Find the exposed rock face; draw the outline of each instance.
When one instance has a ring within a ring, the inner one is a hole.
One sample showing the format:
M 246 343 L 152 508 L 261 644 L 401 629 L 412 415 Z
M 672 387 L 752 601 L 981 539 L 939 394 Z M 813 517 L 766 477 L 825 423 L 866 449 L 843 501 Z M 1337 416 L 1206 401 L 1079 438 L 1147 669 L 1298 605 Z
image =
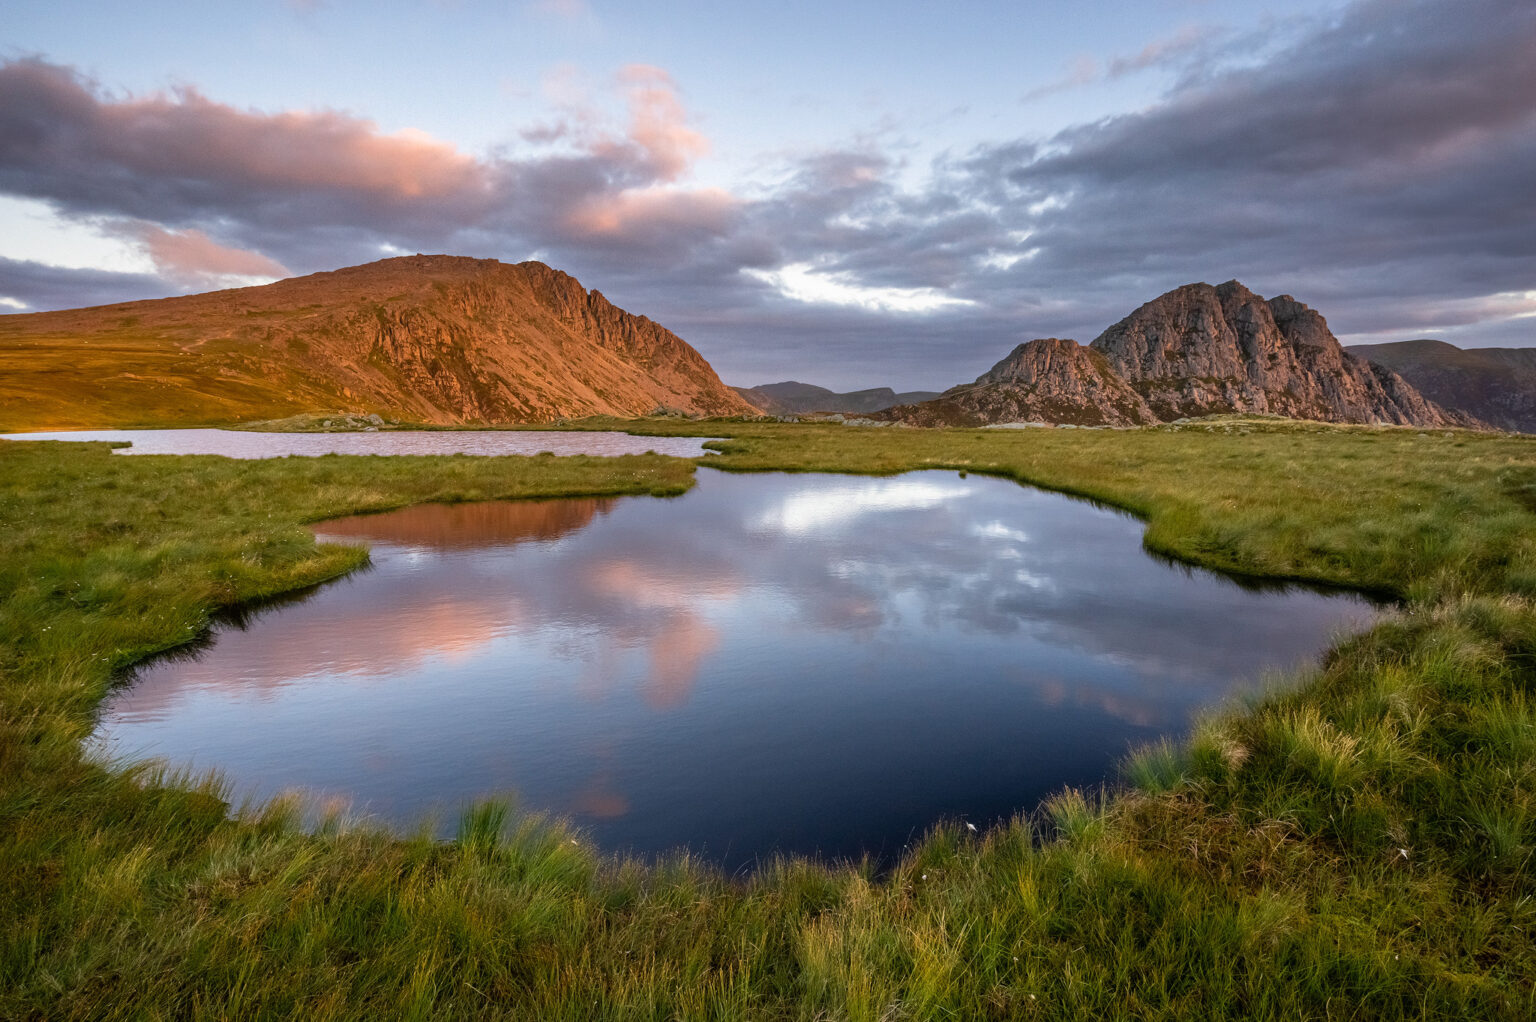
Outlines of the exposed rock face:
M 1149 301 L 1084 348 L 1073 341 L 1049 338 L 1023 344 L 973 383 L 952 388 L 935 400 L 892 408 L 875 416 L 920 425 L 978 425 L 1029 421 L 1082 425 L 1131 426 L 1218 413 L 1258 413 L 1326 421 L 1431 426 L 1483 424 L 1471 416 L 1439 408 L 1393 371 L 1351 355 L 1340 346 L 1321 315 L 1286 294 L 1267 301 L 1233 280 L 1221 285 L 1189 284 Z
M 1121 426 L 1151 424 L 1157 421 L 1150 407 L 1134 389 L 1116 374 L 1104 356 L 1069 339 L 1046 338 L 1023 343 L 972 383 L 952 388 L 933 401 L 893 408 L 884 416 L 917 425 L 949 425 L 972 426 L 1004 422 L 1040 422 Z
M 1463 422 L 1429 402 L 1397 374 L 1346 353 L 1331 333 L 1321 315 L 1286 294 L 1266 301 L 1235 280 L 1216 286 L 1190 283 L 1147 303 L 1100 335 L 1092 344 L 1145 400 L 1161 420 L 1223 412 L 1251 412 L 1327 421 L 1437 426 Z
M 754 414 L 756 409 L 721 382 L 697 350 L 644 316 L 632 316 L 562 272 L 536 262 L 515 264 L 446 256 L 414 256 L 386 260 L 252 288 L 54 313 L 0 317 L 0 354 L 29 352 L 17 365 L 68 359 L 72 352 L 89 352 L 93 360 L 70 381 L 102 416 L 93 422 L 80 417 L 78 398 L 60 416 L 76 415 L 77 425 L 114 424 L 109 414 L 126 409 L 159 421 L 215 421 L 238 418 L 270 418 L 306 411 L 376 412 L 398 418 L 439 423 L 548 421 L 558 417 L 597 414 L 636 415 L 661 407 L 708 415 Z M 56 373 L 42 390 L 66 395 Z
M 1497 427 L 1536 434 L 1536 348 L 1496 348 L 1462 349 L 1443 341 L 1422 339 L 1393 343 L 1351 346 L 1346 350 L 1397 373 L 1428 398 L 1447 410 L 1475 417 Z
M 736 392 L 756 407 L 773 414 L 788 414 L 818 412 L 870 413 L 901 404 L 909 404 L 929 400 L 939 396 L 938 392 L 919 391 L 898 393 L 887 387 L 873 388 L 841 394 L 819 386 L 790 381 L 749 388 L 732 387 Z

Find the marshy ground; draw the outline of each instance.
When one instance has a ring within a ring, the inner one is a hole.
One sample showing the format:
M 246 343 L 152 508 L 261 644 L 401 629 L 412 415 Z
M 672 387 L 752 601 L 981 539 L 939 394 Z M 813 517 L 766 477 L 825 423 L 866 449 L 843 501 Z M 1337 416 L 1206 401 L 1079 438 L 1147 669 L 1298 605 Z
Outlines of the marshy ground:
M 976 836 L 960 825 L 937 827 L 891 871 L 784 860 L 735 881 L 684 857 L 651 867 L 599 857 L 558 826 L 488 806 L 464 819 L 457 842 L 397 838 L 336 823 L 306 833 L 292 805 L 253 806 L 231 816 L 216 783 L 96 766 L 81 749 L 116 669 L 197 636 L 215 611 L 314 584 L 358 565 L 360 550 L 313 544 L 304 522 L 424 501 L 685 491 L 695 466 L 669 458 L 328 458 L 241 462 L 209 457 L 112 457 L 103 445 L 0 443 L 0 1017 L 67 1018 L 222 1017 L 829 1018 L 1529 1018 L 1536 1009 L 1536 902 L 1531 859 L 1536 827 L 1536 441 L 1485 434 L 1216 420 L 1134 431 L 938 431 L 718 422 L 620 423 L 645 431 L 727 436 L 710 463 L 725 469 L 886 473 L 936 467 L 992 473 L 1110 503 L 1145 516 L 1152 550 L 1229 571 L 1358 587 L 1401 598 L 1403 611 L 1330 652 L 1322 668 L 1127 763 L 1125 788 L 1107 795 L 1066 791 L 1035 813 Z

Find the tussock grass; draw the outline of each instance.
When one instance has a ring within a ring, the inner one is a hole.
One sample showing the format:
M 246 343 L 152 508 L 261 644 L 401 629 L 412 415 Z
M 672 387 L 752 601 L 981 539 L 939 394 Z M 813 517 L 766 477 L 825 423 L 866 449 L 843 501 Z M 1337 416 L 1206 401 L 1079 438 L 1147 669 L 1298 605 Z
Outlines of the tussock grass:
M 118 667 L 196 636 L 216 610 L 290 592 L 355 567 L 359 551 L 314 545 L 302 522 L 425 500 L 684 490 L 693 466 L 666 458 L 325 458 L 236 463 L 214 458 L 111 458 L 102 446 L 0 443 L 0 1018 L 125 1019 L 172 1017 L 648 1019 L 1201 1018 L 1528 1018 L 1536 1014 L 1536 896 L 1531 871 L 1536 832 L 1536 445 L 1509 438 L 1223 421 L 1140 431 L 913 431 L 653 421 L 638 429 L 724 435 L 721 469 L 886 472 L 928 467 L 997 473 L 1115 504 L 1145 516 L 1154 551 L 1250 574 L 1370 587 L 1405 601 L 1369 633 L 1340 641 L 1316 671 L 1199 723 L 1188 742 L 1157 744 L 1128 760 L 1123 790 L 1062 793 L 1037 810 L 982 834 L 940 824 L 891 869 L 783 860 L 736 879 L 682 854 L 652 866 L 600 856 L 563 825 L 490 804 L 465 814 L 454 842 L 390 835 L 336 813 L 306 830 L 314 809 L 291 799 L 231 810 L 220 782 L 147 766 L 109 769 L 81 752 L 94 709 Z

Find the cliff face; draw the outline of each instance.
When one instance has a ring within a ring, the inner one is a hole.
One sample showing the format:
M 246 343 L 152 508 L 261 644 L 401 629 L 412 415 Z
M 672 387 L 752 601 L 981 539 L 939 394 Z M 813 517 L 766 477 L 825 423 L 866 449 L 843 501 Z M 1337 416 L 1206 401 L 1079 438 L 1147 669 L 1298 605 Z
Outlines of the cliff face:
M 891 409 L 884 416 L 917 425 L 952 425 L 971 426 L 1002 422 L 1041 422 L 1121 426 L 1149 424 L 1157 421 L 1149 406 L 1130 385 L 1116 374 L 1105 357 L 1068 339 L 1045 338 L 1018 345 L 1011 353 L 972 383 L 953 388 L 931 401 Z
M 1147 303 L 1100 335 L 1089 347 L 1053 337 L 1024 343 L 973 383 L 952 388 L 935 400 L 894 408 L 875 416 L 920 425 L 976 425 L 1030 421 L 1083 425 L 1131 426 L 1218 413 L 1258 413 L 1324 421 L 1432 426 L 1482 424 L 1471 416 L 1439 408 L 1393 371 L 1351 355 L 1338 344 L 1321 315 L 1286 294 L 1267 301 L 1234 280 L 1215 287 L 1203 283 L 1186 285 Z
M 1462 349 L 1443 341 L 1424 339 L 1392 343 L 1352 346 L 1345 350 L 1394 371 L 1424 395 L 1447 410 L 1474 417 L 1501 428 L 1536 434 L 1536 348 L 1498 348 Z
M 0 360 L 52 370 L 69 363 L 65 388 L 55 372 L 47 389 L 67 405 L 35 426 L 262 418 L 308 411 L 358 411 L 435 423 L 532 422 L 594 414 L 637 415 L 662 407 L 706 415 L 752 414 L 756 409 L 720 381 L 708 363 L 685 341 L 643 316 L 631 315 L 564 273 L 535 262 L 516 264 L 443 256 L 414 256 L 224 292 L 55 313 L 0 317 Z
M 1426 400 L 1397 374 L 1349 354 L 1338 344 L 1321 315 L 1286 294 L 1266 301 L 1234 280 L 1219 286 L 1191 283 L 1147 303 L 1103 333 L 1091 344 L 1144 399 L 1160 419 L 1225 412 L 1253 412 L 1327 421 L 1437 426 L 1462 422 Z

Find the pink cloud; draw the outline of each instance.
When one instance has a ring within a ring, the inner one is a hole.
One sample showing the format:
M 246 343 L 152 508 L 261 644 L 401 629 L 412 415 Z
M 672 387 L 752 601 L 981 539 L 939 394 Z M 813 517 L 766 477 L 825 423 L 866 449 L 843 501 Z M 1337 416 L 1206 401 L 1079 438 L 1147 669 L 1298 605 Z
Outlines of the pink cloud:
M 276 265 L 256 253 L 277 252 L 307 268 L 312 255 L 290 253 L 290 238 L 312 238 L 325 227 L 343 228 L 338 236 L 403 247 L 455 249 L 461 232 L 536 235 L 541 241 L 678 247 L 678 240 L 660 237 L 663 228 L 697 240 L 732 224 L 737 202 L 721 190 L 671 187 L 710 146 L 693 127 L 668 73 L 648 65 L 627 66 L 608 85 L 628 109 L 617 119 L 566 70 L 546 86 L 561 93 L 561 119 L 524 137 L 556 152 L 476 157 L 417 130 L 385 132 L 372 120 L 337 111 L 254 111 L 212 101 L 192 87 L 141 96 L 110 95 L 72 69 L 33 59 L 0 64 L 0 191 L 44 199 L 67 215 L 139 225 L 127 232 L 147 249 L 168 278 L 181 282 L 240 272 L 206 267 L 260 267 L 269 276 Z M 146 234 L 144 223 L 178 229 L 181 233 Z
M 631 64 L 619 73 L 618 79 L 627 92 L 631 119 L 628 138 L 647 154 L 660 180 L 675 181 L 697 159 L 709 153 L 710 144 L 707 138 L 687 125 L 687 116 L 670 75 L 663 69 L 649 65 Z
M 258 252 L 220 245 L 198 229 L 172 231 L 148 222 L 136 221 L 121 225 L 118 232 L 134 237 L 143 247 L 163 277 L 190 286 L 206 286 L 220 283 L 229 278 L 280 278 L 290 275 L 288 269 L 276 261 Z
M 612 79 L 627 105 L 627 121 L 621 130 L 590 88 L 579 69 L 564 65 L 545 75 L 542 87 L 547 99 L 561 111 L 559 121 L 532 126 L 522 132 L 523 139 L 542 144 L 563 142 L 600 158 L 622 164 L 644 175 L 647 180 L 670 182 L 680 179 L 697 159 L 711 152 L 710 139 L 689 124 L 689 117 L 668 71 L 651 65 L 631 64 L 621 69 Z
M 167 183 L 206 196 L 209 188 L 243 194 L 323 190 L 400 204 L 423 199 L 482 195 L 492 187 L 493 168 L 418 130 L 383 133 L 375 122 L 338 111 L 287 111 L 272 113 L 240 109 L 210 100 L 192 87 L 122 99 L 104 96 L 91 82 L 67 68 L 33 59 L 0 67 L 0 165 L 53 177 L 55 189 L 65 189 L 73 180 L 94 191 L 113 184 L 119 193 L 125 183 L 158 182 L 150 191 L 163 195 Z
M 666 188 L 643 188 L 593 196 L 573 210 L 565 225 L 576 235 L 589 239 L 601 238 L 638 240 L 642 237 L 681 232 L 687 235 L 724 232 L 739 207 L 739 201 L 727 192 L 712 188 L 687 190 Z
M 484 170 L 473 158 L 458 152 L 452 145 L 411 130 L 384 135 L 372 121 L 332 111 L 267 114 L 240 110 L 208 100 L 195 90 L 183 88 L 171 96 L 160 95 L 99 107 L 103 143 L 111 155 L 132 167 L 170 172 L 173 168 L 222 179 L 243 178 L 259 186 L 360 190 L 404 201 L 471 190 L 483 182 Z

